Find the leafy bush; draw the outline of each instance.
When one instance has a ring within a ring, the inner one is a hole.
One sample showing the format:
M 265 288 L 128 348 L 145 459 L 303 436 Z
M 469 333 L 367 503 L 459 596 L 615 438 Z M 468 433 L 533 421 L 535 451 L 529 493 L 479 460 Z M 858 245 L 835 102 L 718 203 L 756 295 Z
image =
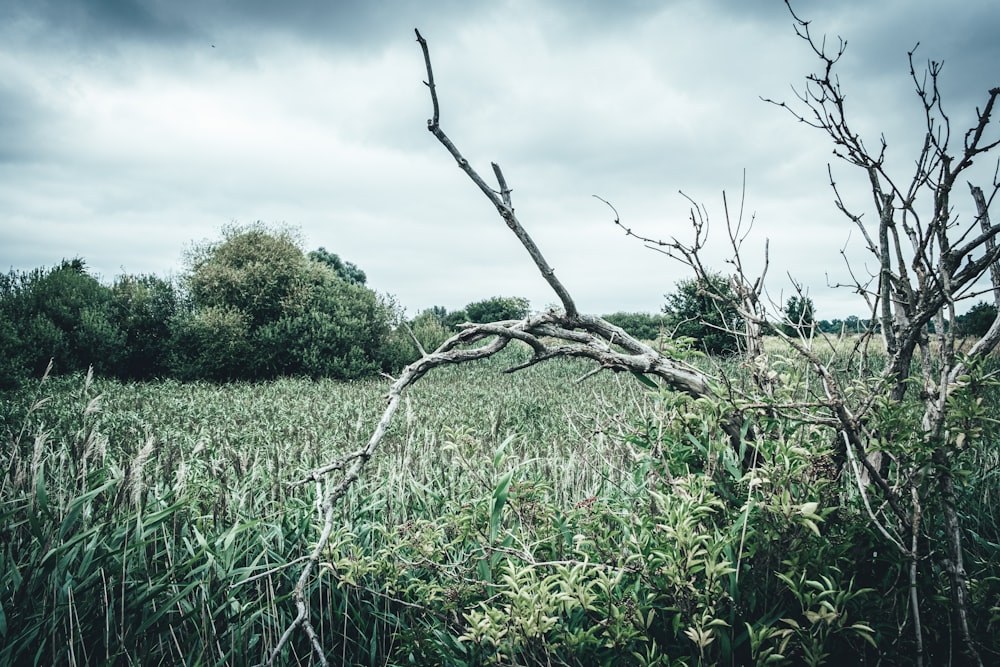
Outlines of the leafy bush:
M 969 311 L 955 318 L 955 334 L 963 337 L 981 337 L 985 335 L 997 316 L 997 309 L 995 305 L 980 301 L 971 307 Z
M 602 317 L 607 321 L 622 328 L 628 333 L 639 340 L 652 341 L 657 340 L 665 331 L 669 334 L 668 319 L 662 315 L 655 315 L 639 312 L 618 312 Z
M 171 321 L 170 326 L 173 351 L 170 362 L 172 376 L 182 380 L 206 379 L 216 381 L 227 381 L 249 377 L 252 350 L 249 324 L 245 315 L 236 309 L 220 306 L 209 306 L 192 312 L 179 315 Z
M 698 348 L 710 354 L 730 354 L 739 351 L 739 337 L 737 333 L 743 324 L 733 304 L 735 299 L 727 278 L 718 273 L 711 273 L 705 281 L 696 278 L 681 280 L 676 285 L 676 291 L 665 295 L 667 300 L 663 310 L 670 328 L 676 336 L 694 339 Z
M 787 301 L 784 310 L 784 315 L 787 322 L 784 326 L 785 333 L 790 336 L 797 336 L 800 332 L 808 337 L 816 326 L 815 309 L 811 298 L 797 295 L 792 295 Z
M 295 234 L 286 229 L 274 231 L 258 223 L 224 228 L 222 241 L 199 244 L 188 255 L 189 271 L 182 277 L 190 298 L 190 312 L 179 315 L 172 326 L 173 368 L 179 378 L 192 379 L 264 379 L 287 375 L 349 379 L 371 374 L 380 368 L 389 333 L 390 309 L 374 292 L 363 286 L 363 273 L 322 248 L 307 259 Z M 345 280 L 344 271 L 354 271 Z
M 0 327 L 0 355 L 7 358 L 0 368 L 0 383 L 11 387 L 26 376 L 39 376 L 52 359 L 57 373 L 85 370 L 92 365 L 100 371 L 111 373 L 117 368 L 124 346 L 124 336 L 114 318 L 111 290 L 88 274 L 83 259 L 65 260 L 58 266 L 48 270 L 39 269 L 26 273 L 10 272 L 0 282 L 0 314 L 7 323 Z
M 116 277 L 111 289 L 113 297 L 112 310 L 114 319 L 124 336 L 124 348 L 116 375 L 125 379 L 145 379 L 166 375 L 169 371 L 169 358 L 171 347 L 171 335 L 170 324 L 180 309 L 179 295 L 171 283 L 151 275 L 126 275 Z
M 222 229 L 222 240 L 202 243 L 191 248 L 187 254 L 188 271 L 184 274 L 182 280 L 190 296 L 194 309 L 220 307 L 239 311 L 246 319 L 251 330 L 265 323 L 277 320 L 289 310 L 301 305 L 302 276 L 308 266 L 298 238 L 288 229 L 270 230 L 260 222 L 249 226 L 230 225 Z
M 464 312 L 470 322 L 479 323 L 484 323 L 515 319 L 522 319 L 528 315 L 530 303 L 528 299 L 520 297 L 501 297 L 497 296 L 485 300 L 471 303 L 465 307 Z
M 329 269 L 316 267 L 311 273 L 311 288 L 300 309 L 258 328 L 254 333 L 257 363 L 256 377 L 275 377 L 279 375 L 299 375 L 348 379 L 361 377 L 377 372 L 383 345 L 389 333 L 387 309 L 374 293 L 360 285 L 346 282 L 333 276 Z
M 362 285 L 366 283 L 366 273 L 351 262 L 343 260 L 337 254 L 327 251 L 323 246 L 316 250 L 309 252 L 308 257 L 310 260 L 324 264 L 333 268 L 337 275 L 345 281 Z

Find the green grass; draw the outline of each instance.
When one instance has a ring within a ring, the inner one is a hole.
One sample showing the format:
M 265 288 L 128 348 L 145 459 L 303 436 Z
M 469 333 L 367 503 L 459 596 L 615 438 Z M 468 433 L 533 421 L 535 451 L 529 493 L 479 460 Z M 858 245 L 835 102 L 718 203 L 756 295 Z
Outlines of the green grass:
M 214 663 L 267 652 L 294 612 L 288 596 L 296 571 L 282 568 L 249 584 L 232 586 L 302 556 L 317 533 L 316 484 L 292 486 L 310 470 L 364 444 L 384 406 L 388 381 L 376 379 L 346 383 L 288 379 L 270 383 L 220 385 L 165 382 L 131 384 L 74 376 L 47 379 L 39 388 L 4 396 L 0 428 L 5 434 L 2 487 L 2 602 L 0 663 L 49 662 L 84 664 L 115 662 Z M 507 375 L 500 372 L 524 356 L 517 349 L 492 360 L 436 371 L 415 386 L 367 472 L 342 503 L 343 527 L 371 535 L 376 517 L 380 535 L 421 517 L 436 516 L 492 489 L 492 470 L 502 442 L 524 473 L 547 479 L 556 502 L 571 504 L 627 480 L 633 463 L 620 438 L 608 436 L 628 427 L 619 417 L 646 402 L 642 387 L 629 376 L 602 375 L 576 382 L 590 367 L 583 362 L 561 361 Z M 335 589 L 316 596 L 324 624 L 345 611 Z M 298 641 L 286 659 L 308 659 L 305 643 Z
M 501 371 L 525 359 L 526 350 L 513 348 L 489 360 L 435 370 L 408 391 L 403 407 L 362 477 L 339 504 L 336 528 L 309 591 L 310 613 L 331 664 L 582 664 L 697 664 L 794 663 L 827 655 L 830 663 L 908 656 L 905 572 L 849 498 L 850 484 L 826 476 L 822 465 L 831 438 L 823 429 L 774 418 L 757 442 L 767 460 L 751 477 L 744 474 L 719 425 L 720 414 L 712 402 L 650 391 L 629 374 L 603 373 L 578 382 L 593 365 L 562 359 L 507 375 Z M 0 664 L 256 664 L 265 660 L 296 613 L 291 596 L 301 561 L 319 537 L 320 483 L 295 484 L 311 470 L 365 444 L 386 403 L 387 379 L 342 382 L 289 379 L 260 384 L 142 383 L 128 384 L 73 375 L 5 395 L 0 410 Z M 962 452 L 976 472 L 961 483 L 976 626 L 986 656 L 999 650 L 993 630 L 1000 617 L 1000 541 L 993 509 L 999 496 L 996 449 L 978 445 Z M 776 348 L 768 351 L 791 399 L 802 394 L 802 364 Z M 921 593 L 927 619 L 947 609 L 930 562 Z M 312 664 L 306 633 L 296 632 L 279 664 Z M 928 645 L 946 646 L 948 627 L 942 621 L 927 628 Z M 735 359 L 715 367 L 733 379 L 747 375 L 747 364 Z

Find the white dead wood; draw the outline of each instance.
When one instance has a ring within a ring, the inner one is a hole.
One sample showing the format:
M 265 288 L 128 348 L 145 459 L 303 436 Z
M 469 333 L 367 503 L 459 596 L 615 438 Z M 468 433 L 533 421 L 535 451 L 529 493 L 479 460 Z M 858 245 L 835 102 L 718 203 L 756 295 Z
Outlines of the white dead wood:
M 486 358 L 504 349 L 510 341 L 520 341 L 532 349 L 529 360 L 504 372 L 512 372 L 553 359 L 567 357 L 588 359 L 597 363 L 595 371 L 629 372 L 658 379 L 664 387 L 696 397 L 720 398 L 711 378 L 700 370 L 680 360 L 665 355 L 600 317 L 579 313 L 571 296 L 515 214 L 510 189 L 498 164 L 491 164 L 499 189 L 490 187 L 441 128 L 439 104 L 428 45 L 417 30 L 416 35 L 424 57 L 433 112 L 426 126 L 494 207 L 528 253 L 536 267 L 558 297 L 563 308 L 521 319 L 481 324 L 466 324 L 462 330 L 429 353 L 421 350 L 421 357 L 403 369 L 390 386 L 387 405 L 367 443 L 362 447 L 314 470 L 297 484 L 320 482 L 324 489 L 320 509 L 321 533 L 305 561 L 292 594 L 298 613 L 275 645 L 268 664 L 277 664 L 282 650 L 296 630 L 307 632 L 316 659 L 322 666 L 329 664 L 320 638 L 312 624 L 309 613 L 308 590 L 336 523 L 336 505 L 361 474 L 378 447 L 394 416 L 406 389 L 435 368 Z M 734 446 L 743 449 L 745 466 L 758 459 L 756 449 L 744 442 L 742 414 L 733 410 L 723 422 L 723 427 Z M 337 480 L 328 479 L 332 473 L 341 473 Z

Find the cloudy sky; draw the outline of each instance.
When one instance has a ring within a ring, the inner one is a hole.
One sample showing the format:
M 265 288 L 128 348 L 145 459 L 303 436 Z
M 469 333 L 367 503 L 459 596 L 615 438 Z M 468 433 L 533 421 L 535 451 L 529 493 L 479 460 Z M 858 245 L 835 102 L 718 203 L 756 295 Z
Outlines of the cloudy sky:
M 519 216 L 584 312 L 656 311 L 685 268 L 625 237 L 595 193 L 614 204 L 626 225 L 645 236 L 691 239 L 685 193 L 706 206 L 712 223 L 710 259 L 724 269 L 723 190 L 735 212 L 746 173 L 746 214 L 757 218 L 745 252 L 756 262 L 770 239 L 769 293 L 777 301 L 789 295 L 789 274 L 808 287 L 822 318 L 864 313 L 851 290 L 828 287 L 848 279 L 842 248 L 862 275 L 868 270 L 858 233 L 834 209 L 825 171 L 833 147 L 820 135 L 759 98 L 794 99 L 792 89 L 817 65 L 780 0 L 573 1 L 419 2 L 219 0 L 6 0 L 0 4 L 0 270 L 25 270 L 79 256 L 106 283 L 123 272 L 173 276 L 183 270 L 184 251 L 192 242 L 217 238 L 227 222 L 285 224 L 301 229 L 307 250 L 323 246 L 366 270 L 372 288 L 395 296 L 411 315 L 434 304 L 453 309 L 492 295 L 525 296 L 539 309 L 556 300 L 515 238 L 426 129 L 430 105 L 415 27 L 429 40 L 442 107 L 442 127 L 484 177 L 496 160 L 505 172 Z M 855 125 L 874 147 L 883 131 L 901 178 L 917 154 L 922 120 L 905 54 L 918 42 L 917 63 L 943 59 L 945 102 L 956 128 L 965 128 L 990 88 L 1000 84 L 1000 6 L 993 0 L 846 0 L 836 3 L 801 0 L 795 7 L 820 32 L 849 41 L 839 74 Z M 870 210 L 862 175 L 834 162 L 836 178 L 859 211 Z M 994 163 L 978 172 L 988 187 Z

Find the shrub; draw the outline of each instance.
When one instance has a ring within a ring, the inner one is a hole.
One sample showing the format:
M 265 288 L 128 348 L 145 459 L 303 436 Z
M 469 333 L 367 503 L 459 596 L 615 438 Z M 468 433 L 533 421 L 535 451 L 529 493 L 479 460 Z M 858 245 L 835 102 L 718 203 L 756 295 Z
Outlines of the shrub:
M 667 317 L 660 315 L 655 315 L 639 312 L 618 312 L 602 317 L 607 321 L 623 329 L 632 336 L 644 341 L 654 341 L 666 330 L 669 334 Z
M 705 280 L 696 278 L 681 280 L 676 285 L 676 291 L 665 295 L 667 300 L 663 310 L 670 328 L 676 336 L 694 339 L 698 348 L 710 354 L 730 354 L 739 351 L 739 335 L 731 332 L 740 330 L 742 322 L 734 306 L 735 298 L 727 279 L 720 273 L 710 273 Z

